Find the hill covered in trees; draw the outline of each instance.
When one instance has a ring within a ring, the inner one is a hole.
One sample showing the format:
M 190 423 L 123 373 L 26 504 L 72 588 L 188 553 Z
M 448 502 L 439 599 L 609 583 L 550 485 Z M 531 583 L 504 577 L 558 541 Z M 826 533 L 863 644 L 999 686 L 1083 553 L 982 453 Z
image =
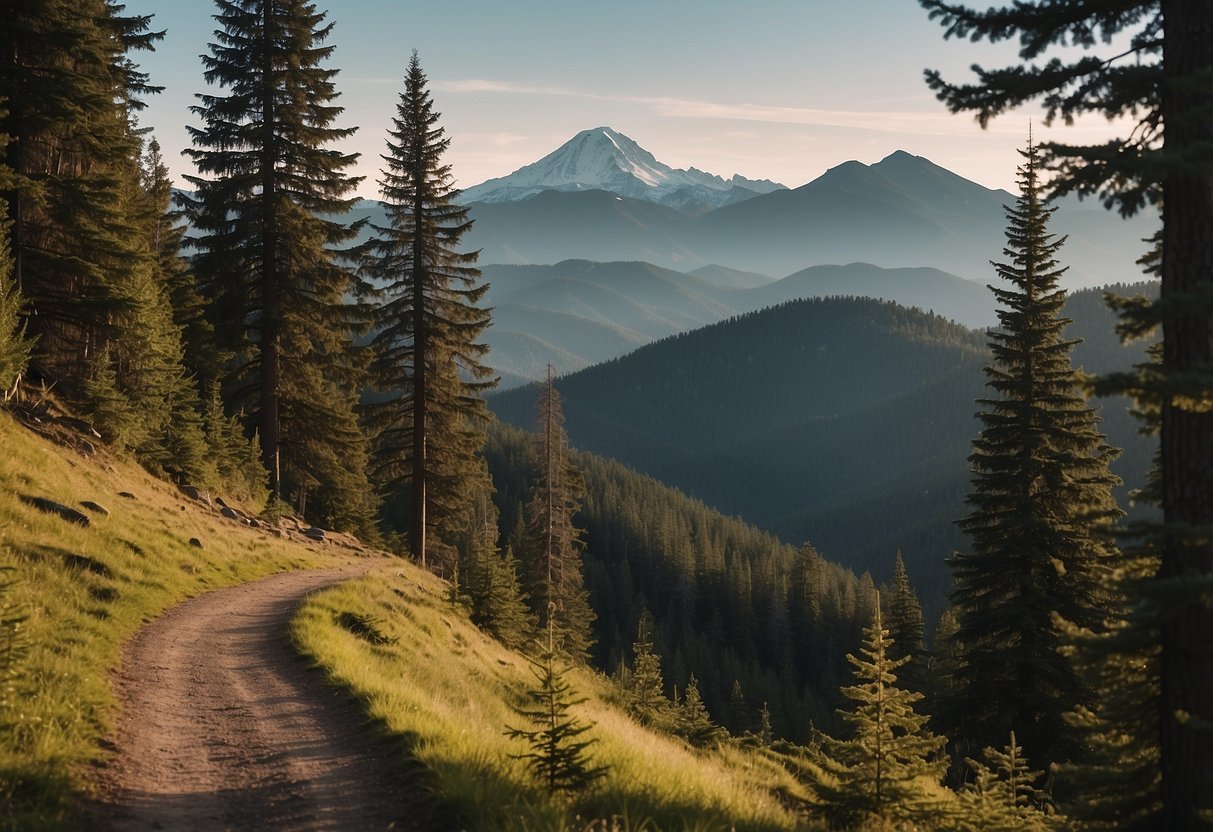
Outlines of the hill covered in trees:
M 824 555 L 860 572 L 868 570 L 879 580 L 888 577 L 895 551 L 901 550 L 930 611 L 938 612 L 948 583 L 944 557 L 963 542 L 956 525 L 969 484 L 966 458 L 977 429 L 974 401 L 984 388 L 985 336 L 935 315 L 869 299 L 832 298 L 787 303 L 656 343 L 627 356 L 560 379 L 572 445 L 605 455 L 688 492 L 726 514 L 736 514 L 792 543 L 810 540 Z M 1075 350 L 1075 363 L 1089 372 L 1102 372 L 1137 361 L 1143 347 L 1122 348 L 1112 332 L 1112 316 L 1097 291 L 1076 292 L 1065 311 L 1074 318 L 1069 337 L 1093 336 Z M 1115 446 L 1128 448 L 1116 469 L 1131 487 L 1143 484 L 1150 445 L 1138 436 L 1122 400 L 1108 405 L 1105 423 Z M 492 396 L 491 407 L 504 422 L 529 426 L 532 391 L 525 388 Z M 1114 288 L 1128 295 L 1147 288 L 1146 284 Z

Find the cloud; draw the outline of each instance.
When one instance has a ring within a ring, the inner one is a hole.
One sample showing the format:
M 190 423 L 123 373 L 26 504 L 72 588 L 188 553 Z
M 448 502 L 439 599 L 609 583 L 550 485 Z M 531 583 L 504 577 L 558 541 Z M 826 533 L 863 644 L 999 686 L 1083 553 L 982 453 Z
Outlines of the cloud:
M 490 93 L 568 97 L 586 100 L 637 104 L 660 115 L 675 118 L 722 120 L 839 128 L 877 132 L 931 136 L 955 136 L 957 118 L 932 101 L 928 111 L 854 111 L 707 101 L 663 96 L 644 96 L 596 93 L 558 86 L 482 79 L 460 79 L 433 83 L 435 89 L 455 93 Z M 1023 126 L 1013 119 L 1002 119 L 991 124 L 987 132 L 1020 135 Z M 1109 127 L 1101 118 L 1098 123 L 1079 123 L 1067 129 L 1107 134 Z

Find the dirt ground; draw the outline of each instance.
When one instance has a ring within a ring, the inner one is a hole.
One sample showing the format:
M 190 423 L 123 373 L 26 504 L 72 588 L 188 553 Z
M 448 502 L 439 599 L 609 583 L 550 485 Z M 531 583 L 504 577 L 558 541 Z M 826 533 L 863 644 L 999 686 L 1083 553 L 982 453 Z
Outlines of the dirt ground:
M 360 574 L 364 564 L 336 569 L 281 574 L 195 597 L 150 623 L 127 645 L 117 683 L 123 709 L 114 743 L 117 754 L 99 773 L 95 814 L 101 828 L 115 832 L 134 830 L 370 830 L 427 828 L 414 793 L 382 764 L 386 742 L 374 734 L 353 700 L 333 688 L 294 651 L 287 638 L 288 621 L 307 593 Z

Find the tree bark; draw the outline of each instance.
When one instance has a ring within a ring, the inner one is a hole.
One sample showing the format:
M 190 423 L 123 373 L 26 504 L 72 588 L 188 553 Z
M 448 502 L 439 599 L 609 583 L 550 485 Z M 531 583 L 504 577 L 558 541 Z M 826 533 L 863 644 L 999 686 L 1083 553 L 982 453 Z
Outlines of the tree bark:
M 260 438 L 263 460 L 269 476 L 269 484 L 272 498 L 281 498 L 280 436 L 279 429 L 279 360 L 280 314 L 278 292 L 276 195 L 275 191 L 276 155 L 274 126 L 275 112 L 274 107 L 272 18 L 273 0 L 264 0 L 263 11 L 262 119 L 263 141 L 261 168 L 262 190 L 262 302 L 263 306 L 260 351 Z
M 1213 735 L 1192 723 L 1213 724 L 1213 607 L 1188 598 L 1177 598 L 1175 585 L 1210 579 L 1213 574 L 1213 543 L 1207 534 L 1186 535 L 1185 527 L 1213 527 L 1213 414 L 1197 412 L 1168 396 L 1162 410 L 1161 455 L 1164 518 L 1173 531 L 1165 538 L 1159 574 L 1166 610 L 1161 634 L 1160 747 L 1163 810 L 1160 829 L 1185 830 L 1203 828 L 1196 813 L 1213 809 Z M 1213 4 L 1203 0 L 1164 0 L 1164 76 L 1165 150 L 1171 167 L 1164 180 L 1162 301 L 1213 290 L 1213 180 L 1207 148 L 1213 140 L 1213 89 L 1206 78 L 1213 69 Z M 1192 303 L 1183 314 L 1169 314 L 1164 324 L 1164 364 L 1168 379 L 1197 372 L 1208 375 L 1213 364 L 1213 317 L 1206 304 Z M 1206 79 L 1193 82 L 1203 72 Z

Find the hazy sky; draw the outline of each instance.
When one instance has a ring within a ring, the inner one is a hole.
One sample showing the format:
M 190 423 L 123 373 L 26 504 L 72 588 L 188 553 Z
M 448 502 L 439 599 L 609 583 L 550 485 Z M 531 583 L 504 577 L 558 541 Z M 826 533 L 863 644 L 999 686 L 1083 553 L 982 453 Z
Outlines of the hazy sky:
M 606 125 L 625 133 L 675 168 L 692 166 L 728 177 L 772 178 L 795 188 L 850 158 L 872 164 L 898 148 L 930 159 L 988 187 L 1012 188 L 1017 149 L 1035 114 L 1037 135 L 1049 136 L 1035 112 L 1004 115 L 983 132 L 968 115 L 950 116 L 921 81 L 925 66 L 944 70 L 948 78 L 968 78 L 967 66 L 977 61 L 995 64 L 1014 60 L 1014 46 L 944 41 L 941 27 L 929 20 L 915 0 L 318 0 L 335 23 L 331 66 L 340 69 L 342 124 L 361 128 L 341 149 L 363 153 L 359 173 L 368 176 L 359 192 L 374 197 L 380 155 L 411 50 L 416 48 L 451 140 L 449 157 L 458 183 L 465 188 L 543 157 L 580 130 Z M 184 124 L 200 124 L 188 109 L 204 88 L 198 57 L 212 40 L 214 5 L 206 0 L 127 0 L 128 12 L 155 13 L 155 27 L 168 31 L 156 54 L 135 56 L 165 92 L 151 99 L 141 121 L 153 127 L 176 178 L 189 171 L 189 162 L 178 154 L 189 143 Z M 1069 141 L 1111 135 L 1109 127 L 1099 119 L 1079 128 L 1057 127 Z

